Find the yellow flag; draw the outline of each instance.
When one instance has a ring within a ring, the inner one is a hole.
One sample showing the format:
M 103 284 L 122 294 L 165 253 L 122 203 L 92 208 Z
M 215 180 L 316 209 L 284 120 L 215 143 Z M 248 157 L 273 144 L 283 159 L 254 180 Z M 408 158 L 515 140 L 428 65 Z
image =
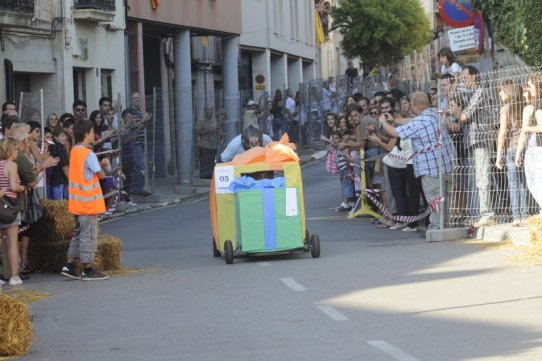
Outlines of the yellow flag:
M 325 42 L 325 38 L 322 24 L 321 19 L 317 10 L 316 9 L 314 13 L 315 15 L 315 20 L 316 40 L 316 44 L 319 45 Z

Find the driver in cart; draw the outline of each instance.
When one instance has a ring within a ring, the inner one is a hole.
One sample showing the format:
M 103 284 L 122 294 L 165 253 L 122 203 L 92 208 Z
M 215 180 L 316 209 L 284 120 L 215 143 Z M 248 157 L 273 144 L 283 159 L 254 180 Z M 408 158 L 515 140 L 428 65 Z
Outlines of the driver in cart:
M 269 143 L 273 141 L 267 134 L 263 134 L 257 127 L 249 126 L 240 134 L 235 137 L 229 142 L 224 151 L 220 154 L 220 158 L 221 162 L 230 162 L 237 155 L 243 153 L 243 152 L 256 146 L 261 146 L 265 147 Z

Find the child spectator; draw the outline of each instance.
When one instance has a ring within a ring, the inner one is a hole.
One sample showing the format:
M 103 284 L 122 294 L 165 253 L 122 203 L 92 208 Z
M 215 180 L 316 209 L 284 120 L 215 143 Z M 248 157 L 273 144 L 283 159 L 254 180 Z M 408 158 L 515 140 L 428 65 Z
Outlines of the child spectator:
M 340 173 L 337 162 L 337 152 L 339 152 L 337 146 L 341 140 L 342 132 L 335 130 L 331 133 L 330 137 L 327 151 L 326 164 L 326 170 L 330 175 L 335 175 Z
M 99 179 L 103 179 L 105 175 L 95 153 L 89 148 L 95 139 L 93 125 L 89 120 L 81 119 L 74 124 L 74 135 L 76 143 L 70 154 L 69 189 L 68 210 L 75 216 L 76 222 L 75 234 L 70 241 L 67 262 L 60 273 L 65 277 L 86 281 L 103 280 L 110 277 L 92 267 L 97 247 L 98 225 L 98 215 L 105 212 L 105 205 L 102 192 L 99 183 Z M 83 267 L 83 271 L 80 276 L 75 267 L 76 258 L 80 261 Z
M 52 157 L 59 158 L 60 160 L 56 166 L 49 169 L 48 176 L 48 198 L 54 200 L 67 199 L 67 190 L 69 170 L 69 157 L 65 145 L 67 142 L 67 134 L 65 129 L 61 127 L 56 127 L 53 134 L 54 139 L 54 143 L 49 146 L 49 151 Z

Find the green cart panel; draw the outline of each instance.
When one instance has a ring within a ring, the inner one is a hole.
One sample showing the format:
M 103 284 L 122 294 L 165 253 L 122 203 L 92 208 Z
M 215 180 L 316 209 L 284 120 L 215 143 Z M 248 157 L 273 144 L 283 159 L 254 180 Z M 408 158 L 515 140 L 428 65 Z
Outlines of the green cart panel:
M 302 248 L 303 242 L 301 212 L 298 188 L 272 188 L 270 189 L 260 189 L 241 191 L 236 194 L 238 239 L 242 252 L 253 253 L 271 252 Z

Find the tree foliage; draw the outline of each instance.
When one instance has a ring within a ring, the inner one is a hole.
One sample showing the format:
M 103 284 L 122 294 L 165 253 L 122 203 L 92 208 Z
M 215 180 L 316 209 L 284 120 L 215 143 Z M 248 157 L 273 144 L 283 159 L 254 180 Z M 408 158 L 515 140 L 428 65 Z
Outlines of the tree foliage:
M 366 64 L 373 65 L 377 63 L 387 65 L 398 61 L 415 50 L 419 50 L 431 41 L 432 33 L 429 22 L 418 0 L 339 0 L 338 6 L 332 8 L 333 29 L 338 29 L 343 37 L 341 44 L 344 55 L 349 58 L 358 57 Z
M 473 6 L 483 11 L 484 17 L 490 24 L 497 42 L 505 46 L 511 51 L 519 56 L 528 64 L 534 66 L 542 66 L 542 0 L 472 0 Z

